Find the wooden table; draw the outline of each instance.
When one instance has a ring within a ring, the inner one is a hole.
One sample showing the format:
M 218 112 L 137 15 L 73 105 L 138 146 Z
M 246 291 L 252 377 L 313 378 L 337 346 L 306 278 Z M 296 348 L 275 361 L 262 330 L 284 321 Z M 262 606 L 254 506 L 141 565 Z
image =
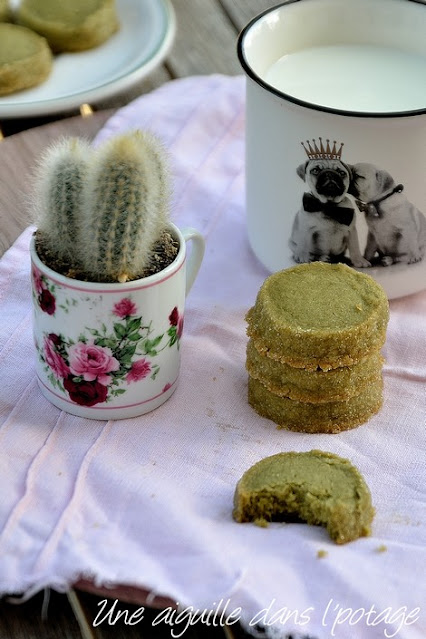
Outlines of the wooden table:
M 233 75 L 242 73 L 236 54 L 236 41 L 239 32 L 250 19 L 265 9 L 278 3 L 271 0 L 172 0 L 177 20 L 177 32 L 175 42 L 165 62 L 145 80 L 124 93 L 92 105 L 95 111 L 93 115 L 83 117 L 77 113 L 69 113 L 48 117 L 1 121 L 0 126 L 4 137 L 0 144 L 0 255 L 10 246 L 29 222 L 26 203 L 31 185 L 29 179 L 36 158 L 42 150 L 54 140 L 64 135 L 77 135 L 92 139 L 116 109 L 172 79 L 194 75 L 218 73 Z M 142 636 L 153 637 L 171 637 L 168 628 L 163 636 L 160 630 L 152 634 L 152 627 L 145 631 L 138 626 L 133 627 L 119 624 L 111 628 L 103 625 L 93 629 L 92 623 L 98 612 L 99 597 L 106 594 L 89 583 L 80 581 L 78 590 L 69 591 L 69 600 L 53 592 L 46 623 L 41 618 L 42 596 L 40 595 L 23 606 L 15 607 L 6 602 L 0 602 L 0 638 L 21 639 L 68 637 L 131 639 Z M 185 639 L 205 638 L 218 639 L 244 636 L 240 629 L 210 629 L 203 626 L 189 630 L 185 635 Z M 129 588 L 108 592 L 111 599 L 118 597 L 134 610 L 144 602 L 144 591 Z M 167 599 L 160 599 L 153 602 L 156 606 L 168 604 Z M 96 593 L 98 597 L 81 593 L 80 588 Z M 71 613 L 71 609 L 76 613 L 79 624 Z

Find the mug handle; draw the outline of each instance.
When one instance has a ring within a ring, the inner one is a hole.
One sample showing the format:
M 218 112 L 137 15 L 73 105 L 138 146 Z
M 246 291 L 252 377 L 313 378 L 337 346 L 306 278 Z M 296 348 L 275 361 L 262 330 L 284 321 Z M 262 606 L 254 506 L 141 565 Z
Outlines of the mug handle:
M 181 230 L 185 243 L 192 241 L 193 245 L 187 261 L 186 270 L 186 290 L 185 294 L 187 296 L 195 280 L 202 262 L 205 250 L 205 241 L 203 237 L 196 229 L 190 228 L 186 228 Z

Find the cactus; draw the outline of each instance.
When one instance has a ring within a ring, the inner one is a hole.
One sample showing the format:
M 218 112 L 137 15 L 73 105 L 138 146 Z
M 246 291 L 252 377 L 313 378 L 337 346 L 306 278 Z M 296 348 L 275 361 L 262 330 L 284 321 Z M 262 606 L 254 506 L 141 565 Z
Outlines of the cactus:
M 45 156 L 38 171 L 35 193 L 38 233 L 43 249 L 61 261 L 69 262 L 84 278 L 94 281 L 115 281 L 124 282 L 141 276 L 150 265 L 156 245 L 160 242 L 168 223 L 169 199 L 170 195 L 168 171 L 165 153 L 159 141 L 147 132 L 136 131 L 112 138 L 94 151 L 85 143 L 72 138 L 52 147 Z
M 168 221 L 169 191 L 167 170 L 163 150 L 157 139 L 147 133 L 139 131 L 115 137 L 100 147 L 90 168 L 87 197 L 87 205 L 90 212 L 81 227 L 79 245 L 82 250 L 80 257 L 84 269 L 95 281 L 112 280 L 123 282 L 139 276 L 149 266 L 154 248 L 166 226 Z
M 75 138 L 69 138 L 55 144 L 44 157 L 39 169 L 36 181 L 35 206 L 36 212 L 36 222 L 43 239 L 43 245 L 50 254 L 68 262 L 73 262 L 75 253 L 75 242 L 85 209 L 84 194 L 90 151 L 88 144 Z

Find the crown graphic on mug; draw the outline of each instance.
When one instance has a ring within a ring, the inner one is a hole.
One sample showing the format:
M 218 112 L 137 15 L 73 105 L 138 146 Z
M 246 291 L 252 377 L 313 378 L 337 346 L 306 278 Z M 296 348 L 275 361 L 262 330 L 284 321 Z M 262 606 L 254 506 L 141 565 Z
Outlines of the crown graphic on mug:
M 319 139 L 319 148 L 314 138 L 312 141 L 312 146 L 309 140 L 305 141 L 309 148 L 306 147 L 304 142 L 301 143 L 307 155 L 310 160 L 319 159 L 333 159 L 340 160 L 341 158 L 344 143 L 342 142 L 338 150 L 336 146 L 337 143 L 334 139 L 332 149 L 330 146 L 330 140 L 326 138 L 326 146 L 324 147 L 321 136 Z

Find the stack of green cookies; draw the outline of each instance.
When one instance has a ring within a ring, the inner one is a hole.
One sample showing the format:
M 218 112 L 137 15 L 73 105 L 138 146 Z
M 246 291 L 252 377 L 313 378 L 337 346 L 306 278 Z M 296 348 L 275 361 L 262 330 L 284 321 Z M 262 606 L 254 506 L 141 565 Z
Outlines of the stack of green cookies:
M 259 291 L 255 304 L 246 315 L 248 338 L 246 366 L 249 374 L 248 398 L 250 404 L 259 414 L 272 420 L 279 426 L 291 430 L 316 433 L 334 433 L 353 428 L 365 422 L 380 409 L 383 399 L 383 385 L 382 376 L 383 360 L 380 350 L 385 341 L 389 312 L 388 300 L 383 288 L 372 278 L 345 265 L 316 262 L 297 266 L 274 274 L 267 278 Z

